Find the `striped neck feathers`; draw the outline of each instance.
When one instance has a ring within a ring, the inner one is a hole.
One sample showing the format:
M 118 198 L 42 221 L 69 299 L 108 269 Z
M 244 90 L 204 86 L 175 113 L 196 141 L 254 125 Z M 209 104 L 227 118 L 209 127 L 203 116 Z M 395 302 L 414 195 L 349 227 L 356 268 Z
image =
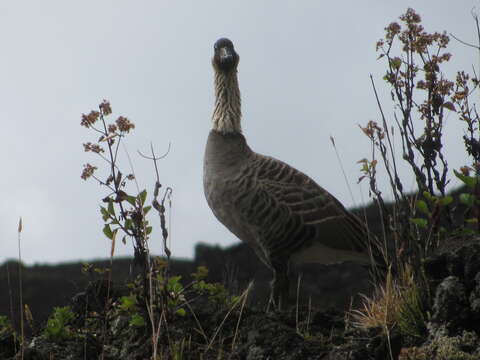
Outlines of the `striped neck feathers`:
M 213 130 L 214 130 L 223 134 L 234 133 L 242 133 L 241 126 L 241 99 L 236 70 L 230 71 L 226 73 L 221 71 L 215 70 L 215 105 L 212 118 L 213 122 Z

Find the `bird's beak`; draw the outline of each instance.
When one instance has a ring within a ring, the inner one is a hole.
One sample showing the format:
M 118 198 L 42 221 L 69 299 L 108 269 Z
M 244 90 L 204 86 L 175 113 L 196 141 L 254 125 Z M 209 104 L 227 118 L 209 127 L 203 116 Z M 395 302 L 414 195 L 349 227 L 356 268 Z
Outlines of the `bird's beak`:
M 226 71 L 227 71 L 235 67 L 236 63 L 236 59 L 235 55 L 234 50 L 228 47 L 222 47 L 217 50 L 217 63 L 220 68 Z
M 220 62 L 229 62 L 233 60 L 233 54 L 231 50 L 227 47 L 223 47 L 219 49 L 219 56 Z

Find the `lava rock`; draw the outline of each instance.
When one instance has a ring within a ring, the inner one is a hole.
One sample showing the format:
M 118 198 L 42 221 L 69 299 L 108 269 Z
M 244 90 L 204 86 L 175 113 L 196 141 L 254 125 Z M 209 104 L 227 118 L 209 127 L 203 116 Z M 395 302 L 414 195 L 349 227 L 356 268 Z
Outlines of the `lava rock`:
M 433 308 L 433 313 L 430 326 L 432 331 L 433 331 L 441 325 L 444 325 L 448 331 L 454 331 L 460 329 L 467 321 L 470 315 L 469 303 L 467 299 L 466 290 L 464 286 L 456 276 L 449 276 L 443 280 L 437 288 Z
M 469 298 L 470 305 L 470 309 L 472 316 L 472 321 L 476 326 L 476 331 L 480 331 L 480 323 L 479 325 L 480 319 L 480 271 L 475 277 L 475 286 L 473 290 L 471 292 Z

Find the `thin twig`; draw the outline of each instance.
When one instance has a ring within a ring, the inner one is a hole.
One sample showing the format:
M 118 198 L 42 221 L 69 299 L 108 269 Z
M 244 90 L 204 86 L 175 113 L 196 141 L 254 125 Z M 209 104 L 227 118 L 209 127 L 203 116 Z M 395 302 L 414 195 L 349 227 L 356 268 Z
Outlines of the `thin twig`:
M 480 47 L 476 45 L 472 44 L 471 44 L 460 39 L 451 33 L 449 33 L 449 35 L 462 44 L 476 49 L 479 50 L 480 50 Z
M 23 299 L 22 278 L 21 245 L 21 233 L 23 229 L 22 219 L 20 216 L 18 227 L 18 265 L 19 287 L 20 316 L 21 336 L 21 359 L 23 360 L 24 356 L 25 346 L 24 321 Z
M 150 145 L 152 154 L 152 157 L 145 155 L 141 152 L 138 150 L 136 151 L 140 154 L 139 155 L 146 159 L 155 161 L 154 162 L 157 176 L 157 181 L 158 179 L 158 170 L 156 162 L 158 160 L 160 160 L 164 158 L 169 154 L 171 147 L 171 143 L 169 142 L 168 148 L 166 152 L 162 155 L 158 157 L 157 158 L 154 154 L 153 146 L 152 142 Z
M 333 137 L 334 136 L 330 136 L 330 140 L 333 146 L 337 159 L 339 164 L 346 184 L 352 201 L 354 205 L 354 207 L 357 207 L 355 199 L 352 192 L 350 184 L 346 175 L 345 168 L 344 170 L 343 164 L 338 151 L 336 147 L 335 141 Z

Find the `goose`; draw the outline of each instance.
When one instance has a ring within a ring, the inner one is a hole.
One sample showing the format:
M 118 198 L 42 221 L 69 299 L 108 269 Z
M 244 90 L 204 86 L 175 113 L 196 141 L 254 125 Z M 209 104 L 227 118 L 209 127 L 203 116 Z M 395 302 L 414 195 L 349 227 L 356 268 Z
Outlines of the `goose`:
M 208 136 L 204 158 L 204 193 L 209 206 L 218 220 L 238 238 L 252 247 L 255 253 L 273 273 L 270 301 L 279 309 L 288 302 L 289 283 L 293 266 L 304 263 L 331 264 L 352 261 L 367 265 L 375 263 L 372 245 L 365 224 L 343 206 L 336 198 L 305 174 L 280 160 L 253 152 L 242 133 L 241 120 L 241 99 L 237 74 L 239 59 L 232 42 L 226 38 L 220 38 L 214 45 L 214 54 L 213 58 L 215 102 L 212 119 L 212 128 Z

